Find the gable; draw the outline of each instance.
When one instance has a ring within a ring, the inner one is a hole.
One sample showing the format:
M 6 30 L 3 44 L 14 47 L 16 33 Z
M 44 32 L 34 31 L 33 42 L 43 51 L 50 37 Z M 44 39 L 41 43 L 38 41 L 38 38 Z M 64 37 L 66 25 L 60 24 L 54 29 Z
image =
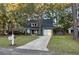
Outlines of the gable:
M 26 26 L 30 28 L 34 27 L 38 27 L 39 26 L 38 21 L 39 20 L 29 20 L 31 21 L 27 21 Z

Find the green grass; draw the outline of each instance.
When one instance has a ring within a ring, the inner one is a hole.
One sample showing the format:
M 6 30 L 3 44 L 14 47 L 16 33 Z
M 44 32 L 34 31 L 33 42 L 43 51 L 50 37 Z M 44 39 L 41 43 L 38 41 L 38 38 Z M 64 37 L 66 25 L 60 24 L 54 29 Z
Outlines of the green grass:
M 27 36 L 19 35 L 21 36 L 16 36 L 15 42 L 16 46 L 20 46 L 25 44 L 39 37 L 33 35 L 31 36 Z M 0 46 L 2 47 L 6 47 L 6 48 L 10 47 L 11 42 L 8 40 L 6 36 L 0 36 Z
M 65 53 L 69 54 L 67 53 L 78 54 L 79 54 L 79 40 L 74 40 L 73 41 L 72 36 L 66 35 L 62 35 L 64 36 L 54 36 L 50 41 L 48 45 L 49 50 L 53 53 L 54 52 L 61 54 Z

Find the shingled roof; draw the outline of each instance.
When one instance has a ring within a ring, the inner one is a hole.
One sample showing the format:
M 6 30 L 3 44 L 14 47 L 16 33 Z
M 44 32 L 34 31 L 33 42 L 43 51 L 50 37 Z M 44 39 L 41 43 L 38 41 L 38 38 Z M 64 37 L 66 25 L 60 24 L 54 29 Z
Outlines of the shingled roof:
M 48 28 L 52 28 L 53 26 L 53 20 L 51 19 L 44 19 L 42 22 L 42 27 L 48 29 Z
M 29 24 L 34 23 L 38 23 L 39 25 L 38 24 L 38 28 L 41 24 L 41 27 L 46 29 L 54 27 L 53 26 L 53 20 L 51 19 L 43 19 L 42 21 L 41 19 L 39 24 L 39 21 L 39 20 L 31 20 L 27 22 L 27 27 L 31 27 L 31 25 Z

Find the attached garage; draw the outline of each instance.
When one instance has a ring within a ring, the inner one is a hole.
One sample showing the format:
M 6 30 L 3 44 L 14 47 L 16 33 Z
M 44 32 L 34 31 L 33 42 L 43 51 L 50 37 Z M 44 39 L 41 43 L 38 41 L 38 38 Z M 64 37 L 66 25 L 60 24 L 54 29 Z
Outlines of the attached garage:
M 43 31 L 43 35 L 46 36 L 51 36 L 52 34 L 52 30 L 50 29 L 44 29 Z
M 42 26 L 43 24 L 42 29 L 43 27 L 42 31 L 44 32 L 42 32 L 44 36 L 51 36 L 52 35 L 53 25 L 53 20 L 51 19 L 45 19 L 47 20 L 43 20 Z

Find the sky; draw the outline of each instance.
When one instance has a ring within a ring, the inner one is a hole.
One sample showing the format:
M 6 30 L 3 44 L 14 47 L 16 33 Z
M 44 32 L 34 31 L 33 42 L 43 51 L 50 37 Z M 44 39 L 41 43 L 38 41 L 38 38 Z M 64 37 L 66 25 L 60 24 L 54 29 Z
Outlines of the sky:
M 0 3 L 79 3 L 79 0 L 0 0 Z

